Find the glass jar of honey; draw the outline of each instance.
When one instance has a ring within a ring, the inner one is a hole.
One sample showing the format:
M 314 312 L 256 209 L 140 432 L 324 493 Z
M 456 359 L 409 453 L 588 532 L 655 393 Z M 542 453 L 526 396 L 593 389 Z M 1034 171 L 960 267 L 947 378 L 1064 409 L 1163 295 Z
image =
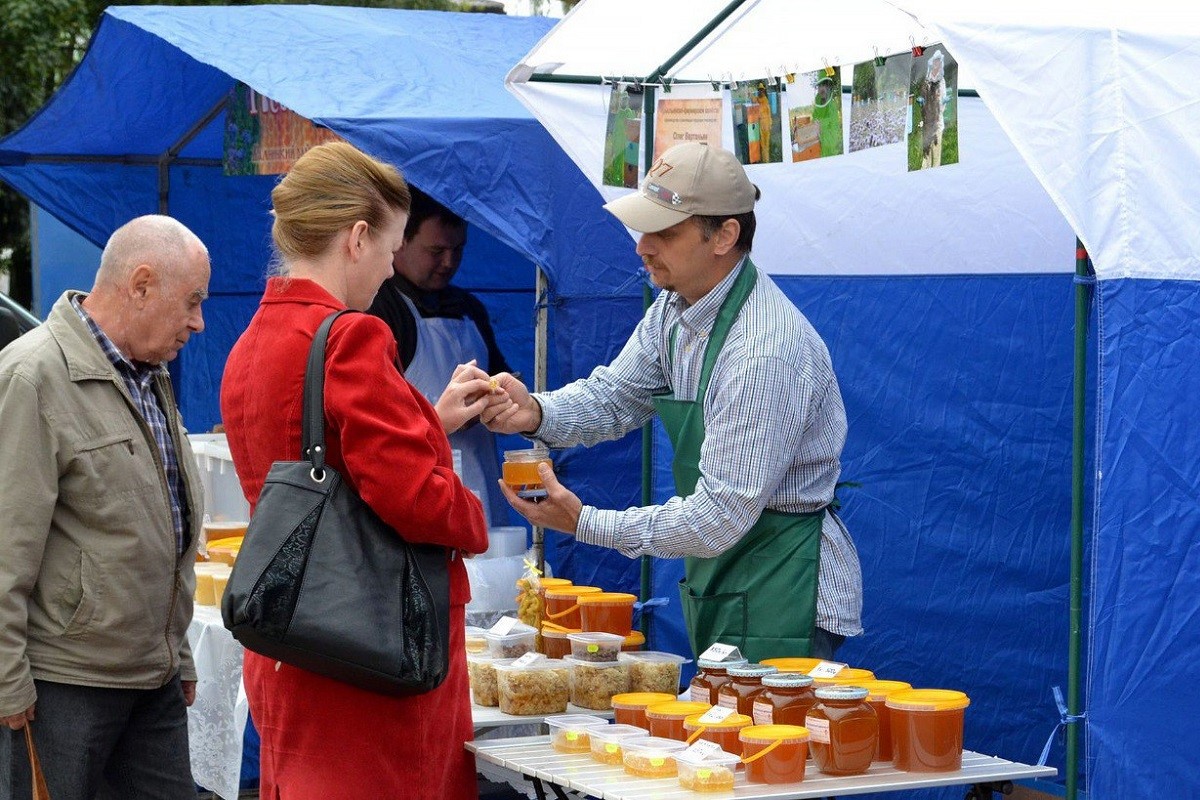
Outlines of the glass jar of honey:
M 837 685 L 820 687 L 815 690 L 817 703 L 807 715 L 805 727 L 809 729 L 811 754 L 815 765 L 822 773 L 833 775 L 854 775 L 866 772 L 874 758 L 878 742 L 878 719 L 874 710 L 867 702 L 868 691 L 862 687 Z
M 502 472 L 503 481 L 515 491 L 520 498 L 531 499 L 547 497 L 547 493 L 538 470 L 539 465 L 544 463 L 552 468 L 553 464 L 547 450 L 543 448 L 534 448 L 530 449 L 505 451 Z
M 718 689 L 730 680 L 727 671 L 729 667 L 742 665 L 748 663 L 746 659 L 742 659 L 734 661 L 716 661 L 700 658 L 697 661 L 697 672 L 689 684 L 689 698 L 694 702 L 703 702 L 712 705 L 718 705 Z
M 816 703 L 811 677 L 794 673 L 780 673 L 764 676 L 762 680 L 764 690 L 755 697 L 752 708 L 752 716 L 756 725 L 782 724 L 803 726 L 808 712 Z
M 729 681 L 718 688 L 718 705 L 735 711 L 746 716 L 752 716 L 754 698 L 763 691 L 763 677 L 777 673 L 777 668 L 755 663 L 750 663 L 742 665 L 729 667 L 727 671 Z

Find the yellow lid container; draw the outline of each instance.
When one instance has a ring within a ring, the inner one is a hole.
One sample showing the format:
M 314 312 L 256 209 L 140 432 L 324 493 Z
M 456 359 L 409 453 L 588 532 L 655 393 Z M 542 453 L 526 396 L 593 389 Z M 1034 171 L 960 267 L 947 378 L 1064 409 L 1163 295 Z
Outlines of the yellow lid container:
M 715 731 L 736 730 L 752 726 L 753 721 L 750 716 L 736 713 L 730 715 L 725 719 L 719 722 L 700 722 L 703 713 L 695 713 L 684 718 L 684 727 L 688 730 L 695 730 L 700 727 Z
M 569 583 L 565 585 L 546 589 L 547 599 L 568 600 L 574 601 L 580 595 L 595 593 L 600 593 L 603 591 L 600 587 L 590 586 L 578 586 Z
M 652 705 L 660 705 L 675 701 L 675 696 L 666 693 L 646 692 L 634 692 L 614 695 L 612 699 L 613 708 L 646 708 Z
M 781 657 L 777 658 L 765 659 L 759 663 L 769 666 L 775 666 L 782 673 L 797 673 L 805 675 L 819 664 L 821 663 L 821 659 L 804 657 Z
M 589 593 L 579 597 L 579 604 L 584 605 L 633 605 L 637 599 L 635 595 L 627 593 L 611 592 L 600 592 L 596 593 Z
M 546 577 L 538 579 L 539 586 L 544 590 L 548 590 L 556 588 L 560 588 L 573 585 L 570 579 Z M 518 578 L 515 583 L 516 587 L 522 589 L 527 588 L 527 578 Z
M 640 631 L 634 630 L 626 637 L 621 648 L 622 651 L 636 651 L 641 649 L 644 645 L 646 641 L 645 635 Z
M 809 738 L 809 731 L 806 727 L 791 725 L 757 725 L 742 728 L 739 734 L 740 741 L 757 744 L 770 744 L 778 741 L 787 742 L 806 742 Z
M 692 715 L 701 714 L 712 708 L 710 704 L 698 702 L 674 700 L 646 707 L 647 716 L 653 718 L 677 718 L 682 720 Z
M 969 698 L 965 693 L 953 690 L 935 689 L 911 689 L 890 693 L 886 699 L 886 706 L 890 709 L 909 711 L 944 711 L 964 709 L 969 706 Z
M 912 685 L 906 682 L 891 680 L 871 680 L 855 684 L 868 690 L 868 701 L 877 702 L 883 701 L 889 694 L 899 691 L 903 691 L 912 689 Z
M 875 675 L 871 670 L 849 667 L 844 667 L 837 675 L 828 678 L 814 677 L 813 686 L 850 685 L 860 685 L 866 681 L 875 680 Z

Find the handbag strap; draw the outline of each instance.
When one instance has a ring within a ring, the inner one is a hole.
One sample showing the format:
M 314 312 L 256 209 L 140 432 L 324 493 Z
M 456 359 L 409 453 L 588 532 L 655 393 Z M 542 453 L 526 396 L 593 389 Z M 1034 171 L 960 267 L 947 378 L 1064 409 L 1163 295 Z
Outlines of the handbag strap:
M 27 721 L 24 728 L 28 754 L 30 764 L 32 795 L 33 800 L 50 800 L 50 796 L 44 775 L 32 736 L 31 723 Z
M 307 361 L 304 386 L 302 428 L 302 456 L 311 462 L 314 474 L 323 476 L 325 460 L 325 418 L 323 398 L 325 354 L 328 337 L 334 321 L 343 314 L 350 313 L 349 308 L 332 313 L 325 318 L 315 333 Z

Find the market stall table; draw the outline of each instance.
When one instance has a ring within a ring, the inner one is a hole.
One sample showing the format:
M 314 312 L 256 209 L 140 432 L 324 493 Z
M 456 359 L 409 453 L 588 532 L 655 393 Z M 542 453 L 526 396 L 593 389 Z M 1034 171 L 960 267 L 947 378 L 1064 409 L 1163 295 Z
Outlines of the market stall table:
M 466 743 L 467 749 L 476 754 L 477 761 L 494 764 L 532 780 L 539 797 L 545 797 L 546 785 L 560 798 L 566 797 L 562 790 L 569 789 L 603 800 L 693 800 L 705 795 L 681 788 L 676 778 L 651 779 L 628 776 L 622 767 L 599 764 L 587 754 L 561 754 L 550 748 L 548 735 Z M 957 785 L 976 786 L 976 797 L 989 798 L 996 785 L 1012 780 L 1054 776 L 1056 769 L 1017 763 L 964 750 L 962 769 L 953 772 L 931 773 L 900 772 L 885 762 L 875 763 L 865 775 L 837 777 L 823 775 L 810 767 L 803 783 L 783 785 L 740 784 L 732 791 L 711 796 L 744 800 L 795 800 Z

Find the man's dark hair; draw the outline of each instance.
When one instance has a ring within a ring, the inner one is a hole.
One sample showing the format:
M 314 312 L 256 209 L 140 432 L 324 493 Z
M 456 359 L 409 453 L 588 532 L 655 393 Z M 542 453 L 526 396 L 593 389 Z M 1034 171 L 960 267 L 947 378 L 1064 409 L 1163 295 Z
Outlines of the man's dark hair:
M 740 229 L 738 238 L 735 244 L 735 249 L 742 254 L 748 254 L 751 250 L 756 228 L 756 221 L 755 212 L 753 210 L 741 214 L 731 215 L 695 215 L 691 218 L 700 226 L 702 235 L 705 241 L 711 238 L 721 227 L 727 219 L 734 219 L 739 223 Z M 759 199 L 761 195 L 760 189 L 755 185 L 755 201 Z
M 440 219 L 446 224 L 453 227 L 465 227 L 466 223 L 464 219 L 436 201 L 428 195 L 410 184 L 411 204 L 409 215 L 404 234 L 405 241 L 411 240 L 417 233 L 422 223 L 427 219 L 434 218 Z

